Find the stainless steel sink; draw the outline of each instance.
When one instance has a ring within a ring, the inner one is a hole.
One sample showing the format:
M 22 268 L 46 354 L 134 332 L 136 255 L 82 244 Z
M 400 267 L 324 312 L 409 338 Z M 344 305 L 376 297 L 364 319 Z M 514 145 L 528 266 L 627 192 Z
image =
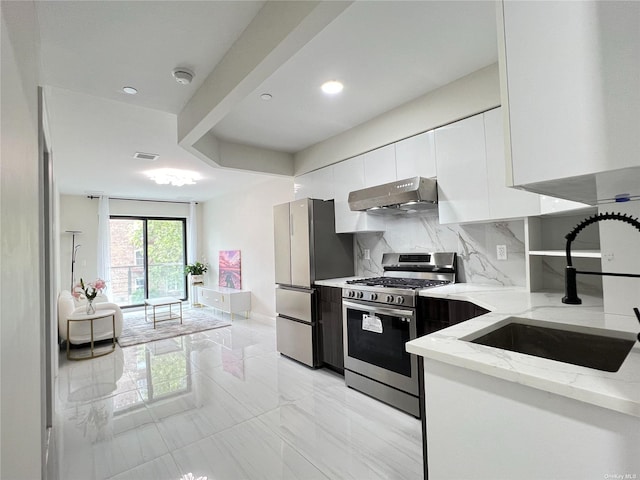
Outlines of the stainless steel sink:
M 585 328 L 581 331 L 537 325 L 535 323 L 549 323 L 526 319 L 511 317 L 510 322 L 503 325 L 476 338 L 467 337 L 463 339 L 474 343 L 586 367 L 611 372 L 618 371 L 634 344 L 633 333 L 627 336 L 623 333 L 615 332 L 620 336 L 611 336 L 600 334 L 601 330 Z

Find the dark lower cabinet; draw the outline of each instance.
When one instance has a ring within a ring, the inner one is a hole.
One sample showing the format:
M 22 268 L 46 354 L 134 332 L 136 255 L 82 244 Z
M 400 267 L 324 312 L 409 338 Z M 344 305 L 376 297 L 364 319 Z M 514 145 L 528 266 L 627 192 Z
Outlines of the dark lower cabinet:
M 319 348 L 321 355 L 321 361 L 323 365 L 341 374 L 344 374 L 343 320 L 342 319 L 342 288 L 323 286 L 317 286 L 319 300 L 318 304 L 319 316 Z
M 489 311 L 470 302 L 453 300 L 449 300 L 449 324 L 453 325 L 487 313 L 489 313 Z
M 487 313 L 489 313 L 489 311 L 470 302 L 426 297 L 418 297 L 420 317 L 417 324 L 418 336 L 422 336 Z

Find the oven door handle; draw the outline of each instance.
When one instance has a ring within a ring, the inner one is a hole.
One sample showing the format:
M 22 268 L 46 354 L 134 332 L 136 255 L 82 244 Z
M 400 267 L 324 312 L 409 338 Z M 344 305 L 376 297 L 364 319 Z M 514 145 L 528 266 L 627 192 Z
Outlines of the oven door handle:
M 410 310 L 395 309 L 375 306 L 368 306 L 361 304 L 343 300 L 343 306 L 350 308 L 367 311 L 373 313 L 377 313 L 395 316 L 406 317 L 414 318 L 414 312 Z

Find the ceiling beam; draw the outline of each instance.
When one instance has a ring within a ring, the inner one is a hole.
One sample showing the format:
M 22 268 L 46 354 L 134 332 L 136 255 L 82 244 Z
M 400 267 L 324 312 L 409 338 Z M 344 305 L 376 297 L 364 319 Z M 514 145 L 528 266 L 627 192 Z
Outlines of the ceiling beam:
M 275 175 L 294 176 L 293 167 L 294 163 L 292 154 L 271 150 L 220 140 L 209 131 L 193 145 L 188 151 L 212 167 L 259 172 Z
M 345 10 L 353 2 L 349 1 L 268 1 L 258 13 L 178 115 L 178 143 L 184 148 L 202 158 L 203 154 L 208 156 L 209 148 L 195 148 L 197 143 L 240 102 L 257 88 L 282 65 Z M 215 165 L 234 168 L 230 159 L 222 163 L 218 147 L 216 157 L 210 159 Z M 251 162 L 252 170 L 274 173 L 272 164 L 261 169 L 259 163 Z M 293 171 L 293 160 L 291 156 L 291 166 L 283 169 Z M 245 169 L 247 165 L 235 165 L 235 168 Z M 203 142 L 211 147 L 211 138 Z M 283 171 L 281 164 L 275 170 Z

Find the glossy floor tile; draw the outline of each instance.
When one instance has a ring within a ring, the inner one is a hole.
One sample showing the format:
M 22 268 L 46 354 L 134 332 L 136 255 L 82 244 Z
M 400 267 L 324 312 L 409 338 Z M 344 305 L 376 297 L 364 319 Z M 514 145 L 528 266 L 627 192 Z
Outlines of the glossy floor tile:
M 62 359 L 57 380 L 55 436 L 60 480 L 118 479 L 165 480 L 206 477 L 210 480 L 296 479 L 422 479 L 422 463 L 420 421 L 346 387 L 342 377 L 325 369 L 311 369 L 277 354 L 273 319 L 234 319 L 232 326 L 117 350 L 112 355 L 81 362 L 72 362 Z

